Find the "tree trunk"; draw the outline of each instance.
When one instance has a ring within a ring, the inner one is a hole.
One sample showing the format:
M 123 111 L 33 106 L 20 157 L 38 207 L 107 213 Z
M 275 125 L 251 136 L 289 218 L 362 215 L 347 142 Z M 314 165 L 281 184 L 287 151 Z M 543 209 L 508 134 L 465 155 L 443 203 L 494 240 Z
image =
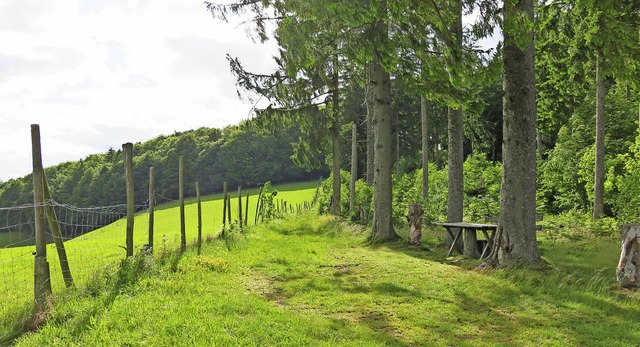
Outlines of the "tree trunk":
M 341 188 L 340 175 L 340 135 L 339 137 L 340 130 L 339 123 L 334 119 L 331 129 L 331 138 L 333 151 L 332 170 L 332 194 L 330 212 L 333 215 L 340 215 L 340 192 Z
M 447 210 L 447 222 L 460 222 L 463 218 L 463 141 L 464 136 L 463 125 L 463 116 L 461 107 L 454 108 L 448 107 L 448 187 Z M 451 52 L 453 57 L 449 67 L 450 74 L 450 78 L 453 79 L 459 78 L 456 73 L 457 65 L 461 63 L 462 37 L 462 5 L 460 0 L 456 0 L 453 4 L 456 15 L 456 18 L 451 28 L 452 36 L 452 40 L 448 41 L 448 47 Z M 450 246 L 453 241 L 448 234 L 445 237 L 445 245 Z
M 392 125 L 393 133 L 395 141 L 395 162 L 396 174 L 400 174 L 401 170 L 400 165 L 400 137 L 398 113 L 396 113 L 392 118 L 393 122 Z
M 333 117 L 331 129 L 331 136 L 333 152 L 332 171 L 333 178 L 332 185 L 332 198 L 331 202 L 330 213 L 337 216 L 341 215 L 341 179 L 340 175 L 341 159 L 340 127 L 339 106 L 339 84 L 337 67 L 334 60 L 333 93 L 332 94 L 333 100 L 332 102 L 333 106 Z
M 639 281 L 640 275 L 640 251 L 638 243 L 638 238 L 640 235 L 640 225 L 624 225 L 623 229 L 621 245 L 621 251 L 619 263 L 616 270 L 617 279 L 620 285 L 621 286 L 627 288 L 638 287 L 640 283 Z
M 603 67 L 603 54 L 599 51 L 596 64 L 596 132 L 595 155 L 595 173 L 594 196 L 593 218 L 598 219 L 602 217 L 604 206 L 604 182 L 605 170 L 604 159 L 605 145 L 604 141 L 605 133 L 605 96 L 606 92 L 604 84 Z
M 406 217 L 409 225 L 409 243 L 413 245 L 421 245 L 421 227 L 422 219 L 424 212 L 420 205 L 415 203 L 410 204 L 408 213 Z
M 374 182 L 374 167 L 375 145 L 374 147 L 375 139 L 375 134 L 373 124 L 374 106 L 373 89 L 371 84 L 367 83 L 365 99 L 366 109 L 367 113 L 366 122 L 367 137 L 366 142 L 366 155 L 367 153 L 366 162 L 366 185 L 372 186 Z M 371 80 L 372 63 L 368 63 L 368 78 Z
M 351 139 L 352 143 L 351 150 L 351 169 L 350 192 L 350 212 L 353 216 L 355 206 L 356 188 L 356 183 L 358 174 L 357 159 L 357 123 L 354 121 L 352 124 L 352 134 Z
M 505 266 L 535 264 L 542 262 L 538 252 L 536 240 L 536 113 L 533 31 L 515 33 L 524 27 L 513 25 L 514 31 L 506 30 L 504 34 L 504 65 L 503 152 L 503 176 L 501 185 L 500 216 L 492 251 L 487 263 L 496 266 Z M 514 6 L 510 6 L 508 1 L 504 7 L 504 21 L 508 23 L 525 17 L 533 22 L 533 0 L 520 0 Z M 516 39 L 525 36 L 529 41 L 524 51 L 519 48 Z
M 427 103 L 425 98 L 421 96 L 421 120 L 422 142 L 422 166 L 423 170 L 422 179 L 422 193 L 423 199 L 426 203 L 429 193 L 429 174 L 428 165 L 429 149 L 430 151 L 429 144 L 428 121 L 427 114 Z
M 374 213 L 371 239 L 375 241 L 387 241 L 399 238 L 393 227 L 392 216 L 392 152 L 393 140 L 392 121 L 390 111 L 390 75 L 378 62 L 374 62 L 372 68 L 371 79 L 370 83 L 373 89 L 374 99 L 374 110 L 373 125 L 375 130 L 374 179 Z
M 463 218 L 463 140 L 462 109 L 456 110 L 449 108 L 448 117 L 448 185 L 447 208 L 447 222 L 460 222 Z M 448 234 L 445 243 L 449 247 L 453 241 Z

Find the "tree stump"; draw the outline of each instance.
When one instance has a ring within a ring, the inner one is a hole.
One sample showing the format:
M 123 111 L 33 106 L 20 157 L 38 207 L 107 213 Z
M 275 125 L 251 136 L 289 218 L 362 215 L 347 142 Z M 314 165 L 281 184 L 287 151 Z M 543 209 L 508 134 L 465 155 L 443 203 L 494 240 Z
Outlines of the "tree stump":
M 626 288 L 637 287 L 640 285 L 639 281 L 640 273 L 640 252 L 638 242 L 638 238 L 640 234 L 640 225 L 636 224 L 632 225 L 622 225 L 621 246 L 621 253 L 619 262 L 616 273 L 618 282 L 621 286 Z
M 407 220 L 409 224 L 409 243 L 413 245 L 421 245 L 421 228 L 422 218 L 424 214 L 423 210 L 419 204 L 414 203 L 409 206 L 409 210 L 406 216 Z

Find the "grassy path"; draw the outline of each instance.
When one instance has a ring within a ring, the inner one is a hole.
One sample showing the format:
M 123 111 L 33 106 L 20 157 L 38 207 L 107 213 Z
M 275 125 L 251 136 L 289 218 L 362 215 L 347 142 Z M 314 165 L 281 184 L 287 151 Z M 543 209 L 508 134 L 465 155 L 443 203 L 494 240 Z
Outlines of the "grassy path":
M 255 227 L 243 235 L 236 234 L 228 240 L 209 242 L 198 256 L 193 249 L 181 255 L 171 254 L 156 260 L 140 257 L 103 277 L 97 277 L 88 288 L 60 297 L 50 321 L 39 332 L 23 335 L 16 346 L 128 346 L 534 346 L 637 346 L 640 335 L 635 323 L 640 320 L 640 296 L 617 289 L 613 272 L 617 258 L 617 242 L 602 240 L 588 240 L 577 242 L 542 242 L 541 249 L 550 266 L 546 269 L 482 271 L 476 270 L 473 261 L 455 257 L 445 258 L 446 250 L 433 246 L 417 248 L 399 244 L 378 247 L 365 245 L 366 231 L 339 223 L 332 218 L 309 215 Z M 425 236 L 435 244 L 435 233 Z

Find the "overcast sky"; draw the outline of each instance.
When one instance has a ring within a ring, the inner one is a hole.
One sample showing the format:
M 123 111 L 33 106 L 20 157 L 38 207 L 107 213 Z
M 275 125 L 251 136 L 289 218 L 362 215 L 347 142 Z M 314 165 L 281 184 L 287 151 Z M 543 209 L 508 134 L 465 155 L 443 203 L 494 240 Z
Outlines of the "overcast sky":
M 124 142 L 141 142 L 163 134 L 202 127 L 221 127 L 237 123 L 248 116 L 252 103 L 237 99 L 235 82 L 225 58 L 226 53 L 239 57 L 251 71 L 270 71 L 275 48 L 254 43 L 247 37 L 244 26 L 214 20 L 201 0 L 165 0 L 159 1 L 137 0 L 0 0 L 0 181 L 27 175 L 31 170 L 30 124 L 40 124 L 44 166 L 50 166 L 61 162 L 78 160 L 90 154 L 106 152 L 109 148 L 119 149 Z

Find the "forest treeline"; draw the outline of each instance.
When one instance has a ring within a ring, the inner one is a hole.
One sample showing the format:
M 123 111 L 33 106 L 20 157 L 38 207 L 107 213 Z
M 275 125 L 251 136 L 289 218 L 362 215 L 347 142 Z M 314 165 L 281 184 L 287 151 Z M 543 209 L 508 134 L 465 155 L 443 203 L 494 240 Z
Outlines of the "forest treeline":
M 231 186 L 255 187 L 267 181 L 275 183 L 318 179 L 323 173 L 326 177 L 326 169 L 305 170 L 298 167 L 291 161 L 292 149 L 290 144 L 298 135 L 295 129 L 286 129 L 276 134 L 262 130 L 245 121 L 239 125 L 218 129 L 206 127 L 157 137 L 146 142 L 133 144 L 134 177 L 136 204 L 144 204 L 148 197 L 149 167 L 155 167 L 155 183 L 156 193 L 168 199 L 178 199 L 178 165 L 180 156 L 185 156 L 185 195 L 195 197 L 195 181 L 199 182 L 202 193 L 207 194 L 222 191 L 225 180 Z M 82 207 L 97 206 L 106 206 L 125 203 L 126 195 L 122 149 L 111 149 L 105 153 L 91 155 L 81 160 L 62 163 L 45 169 L 52 198 L 59 202 Z M 0 183 L 0 206 L 5 207 L 33 203 L 32 174 L 27 176 Z

